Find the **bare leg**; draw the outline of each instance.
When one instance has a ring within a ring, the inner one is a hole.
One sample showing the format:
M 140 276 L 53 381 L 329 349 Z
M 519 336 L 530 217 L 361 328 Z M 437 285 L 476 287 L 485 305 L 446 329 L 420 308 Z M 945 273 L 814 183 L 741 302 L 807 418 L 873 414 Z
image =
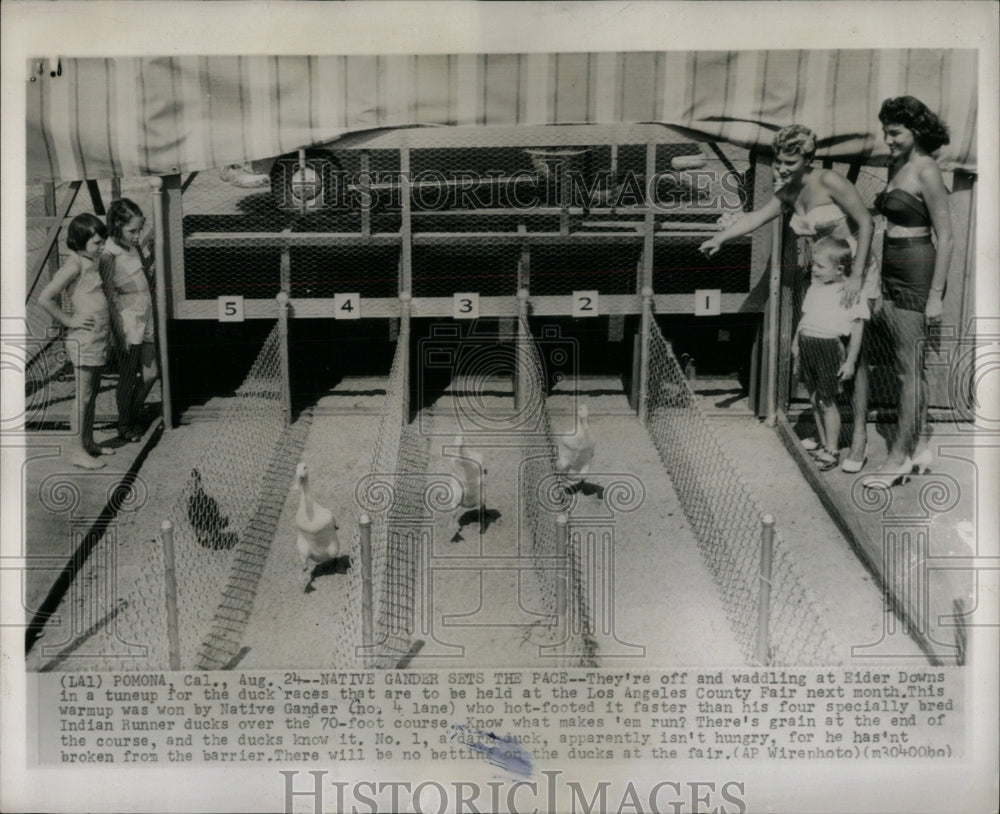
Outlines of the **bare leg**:
M 91 455 L 89 450 L 93 445 L 92 433 L 96 393 L 96 382 L 99 378 L 96 367 L 78 366 L 75 370 L 77 390 L 75 409 L 78 429 L 74 436 L 74 449 L 71 459 L 75 466 L 86 469 L 100 469 L 105 464 Z
M 821 448 L 829 448 L 825 426 L 824 413 L 818 394 L 815 391 L 810 393 L 810 401 L 812 405 L 817 436 L 819 440 Z
M 119 435 L 126 437 L 134 421 L 134 405 L 137 380 L 141 361 L 141 345 L 128 345 L 123 351 L 123 356 L 116 393 L 116 399 L 119 418 Z
M 865 346 L 863 339 L 854 378 L 852 401 L 853 424 L 851 445 L 848 457 L 854 461 L 860 461 L 864 458 L 867 445 L 867 420 L 869 389 L 869 377 Z
M 897 308 L 894 303 L 886 302 L 886 313 L 894 340 L 897 370 L 900 386 L 896 436 L 888 457 L 887 466 L 900 466 L 913 451 L 913 445 L 917 435 L 923 424 L 927 398 L 927 387 L 924 366 L 924 317 L 922 313 Z
M 836 401 L 829 401 L 820 400 L 821 415 L 824 428 L 824 433 L 828 443 L 825 443 L 826 448 L 834 453 L 838 451 L 841 426 L 841 418 L 839 409 Z

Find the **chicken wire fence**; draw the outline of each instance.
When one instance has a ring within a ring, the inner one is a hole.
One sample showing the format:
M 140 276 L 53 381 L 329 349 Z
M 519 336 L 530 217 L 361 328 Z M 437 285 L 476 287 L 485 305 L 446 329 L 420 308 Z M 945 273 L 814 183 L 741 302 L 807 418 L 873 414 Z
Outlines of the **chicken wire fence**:
M 184 474 L 186 481 L 166 517 L 172 522 L 176 578 L 181 669 L 221 669 L 237 655 L 281 508 L 287 495 L 288 481 L 303 447 L 307 423 L 286 434 L 282 395 L 281 334 L 277 325 L 267 338 L 253 366 L 218 423 L 218 429 L 192 469 Z M 143 566 L 135 584 L 119 605 L 115 622 L 120 640 L 146 646 L 145 656 L 133 659 L 104 659 L 103 669 L 170 669 L 170 659 L 165 602 L 165 566 L 162 539 L 150 539 L 143 553 Z
M 700 233 L 712 231 L 721 212 L 741 210 L 752 197 L 753 169 L 747 150 L 723 144 L 714 155 L 697 143 L 658 130 L 660 143 L 579 145 L 580 136 L 551 132 L 548 146 L 525 146 L 525 132 L 486 131 L 457 139 L 445 130 L 412 136 L 422 146 L 403 149 L 316 146 L 244 167 L 204 171 L 186 182 L 183 196 L 184 298 L 210 301 L 222 295 L 270 300 L 283 286 L 293 299 L 333 297 L 334 293 L 357 292 L 363 298 L 393 298 L 402 290 L 417 298 L 447 298 L 458 292 L 475 292 L 484 297 L 511 297 L 522 287 L 541 297 L 583 291 L 609 296 L 639 293 L 639 264 L 645 226 L 643 211 L 650 202 L 657 207 L 655 267 L 670 271 L 653 277 L 656 293 L 690 293 L 705 285 L 706 260 L 697 252 Z M 750 291 L 748 243 L 728 244 L 712 262 L 713 284 L 724 292 Z M 684 239 L 672 239 L 668 232 L 684 231 Z
M 552 620 L 564 619 L 565 631 L 554 625 L 548 626 L 568 666 L 597 667 L 597 647 L 588 599 L 582 535 L 569 535 L 569 540 L 559 541 L 556 518 L 568 509 L 569 501 L 564 491 L 565 481 L 556 475 L 557 452 L 546 404 L 548 374 L 526 317 L 519 320 L 518 343 L 520 420 L 533 428 L 531 444 L 524 447 L 520 488 L 520 510 L 528 528 L 529 548 L 532 557 L 551 562 L 562 559 L 559 569 L 539 563 L 532 571 L 538 585 L 542 608 Z M 565 607 L 559 608 L 559 597 L 564 597 Z
M 386 394 L 368 477 L 357 497 L 364 511 L 370 512 L 372 522 L 371 535 L 372 579 L 375 605 L 372 648 L 364 655 L 369 667 L 394 668 L 413 646 L 417 609 L 418 558 L 421 546 L 428 543 L 421 536 L 427 527 L 414 522 L 424 516 L 423 482 L 429 456 L 428 438 L 409 422 L 407 400 L 409 327 L 408 320 L 404 318 L 386 385 Z
M 649 321 L 649 376 L 646 400 L 647 429 L 715 581 L 735 636 L 749 664 L 756 661 L 762 511 L 756 499 L 737 473 L 715 431 L 708 424 L 679 363 L 654 320 Z M 790 553 L 777 532 L 773 544 L 770 611 L 770 648 L 767 660 L 769 665 L 799 666 L 840 664 L 840 660 L 816 602 L 800 576 Z

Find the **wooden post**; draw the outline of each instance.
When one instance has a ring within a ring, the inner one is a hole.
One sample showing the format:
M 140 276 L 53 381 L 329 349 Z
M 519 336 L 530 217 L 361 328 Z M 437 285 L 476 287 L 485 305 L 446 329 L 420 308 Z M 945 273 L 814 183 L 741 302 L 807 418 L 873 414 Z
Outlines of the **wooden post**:
M 361 573 L 362 583 L 362 642 L 367 654 L 373 644 L 374 635 L 373 620 L 372 554 L 371 549 L 371 532 L 372 522 L 369 514 L 363 513 L 359 517 Z
M 570 632 L 570 618 L 568 604 L 568 588 L 570 576 L 570 566 L 567 554 L 568 534 L 569 536 L 568 517 L 567 513 L 560 513 L 555 517 L 556 529 L 556 556 L 562 565 L 561 574 L 557 574 L 556 581 L 556 606 L 558 618 L 558 626 L 560 630 L 565 629 L 568 640 Z
M 56 201 L 55 184 L 51 182 L 43 183 L 45 210 L 45 214 L 50 217 L 54 218 L 57 214 Z M 55 275 L 58 270 L 60 265 L 58 252 L 50 252 L 48 258 L 49 273 L 50 279 Z
M 299 194 L 300 206 L 300 214 L 305 216 L 307 208 L 307 202 L 305 192 L 308 179 L 306 174 L 308 169 L 306 161 L 306 152 L 304 148 L 298 149 L 299 171 L 301 177 L 300 196 Z M 291 182 L 294 183 L 294 172 Z
M 759 574 L 759 593 L 756 656 L 758 663 L 765 666 L 769 664 L 769 621 L 772 569 L 773 541 L 775 520 L 772 514 L 765 514 L 762 520 L 760 569 Z
M 154 269 L 156 294 L 157 324 L 163 422 L 165 431 L 172 430 L 172 401 L 170 384 L 167 305 L 167 285 L 165 253 L 165 235 L 166 225 L 163 213 L 163 179 L 157 175 L 148 179 L 152 190 L 153 229 L 154 245 Z
M 290 377 L 288 343 L 289 339 L 288 320 L 288 308 L 289 298 L 287 292 L 281 291 L 276 296 L 278 308 L 278 316 L 282 389 L 282 406 L 286 428 L 291 422 L 291 410 Z
M 177 591 L 173 537 L 173 524 L 168 520 L 162 520 L 161 525 L 161 537 L 163 546 L 166 602 L 169 666 L 172 671 L 181 670 L 177 595 Z
M 362 196 L 361 203 L 361 232 L 364 237 L 369 237 L 371 233 L 371 193 Z M 369 185 L 373 182 L 370 174 L 370 153 L 367 149 L 360 152 L 360 173 Z
M 527 347 L 527 342 L 531 341 L 528 329 L 528 305 L 529 293 L 527 288 L 519 288 L 516 295 L 518 312 L 517 343 L 515 380 L 514 392 L 515 411 L 520 412 L 523 408 L 526 391 L 527 363 L 528 354 Z M 544 391 L 542 396 L 544 400 Z
M 410 318 L 412 297 L 410 291 L 404 291 L 399 294 L 400 306 L 400 333 L 397 341 L 403 343 L 402 372 L 402 425 L 407 426 L 410 420 Z
M 640 333 L 641 337 L 638 400 L 638 419 L 644 425 L 647 420 L 647 403 L 649 368 L 650 342 L 650 325 L 652 318 L 652 302 L 653 292 L 651 287 L 645 286 L 642 290 L 642 308 Z
M 410 163 L 410 152 L 408 147 L 403 147 L 400 151 L 401 183 L 400 243 L 401 247 L 400 258 L 400 275 L 399 292 L 412 293 L 412 241 Z
M 767 391 L 766 395 L 767 413 L 766 424 L 771 427 L 775 426 L 777 406 L 777 381 L 778 349 L 780 340 L 779 319 L 779 304 L 781 288 L 782 226 L 782 218 L 774 220 L 772 228 L 772 236 L 768 309 L 768 346 Z

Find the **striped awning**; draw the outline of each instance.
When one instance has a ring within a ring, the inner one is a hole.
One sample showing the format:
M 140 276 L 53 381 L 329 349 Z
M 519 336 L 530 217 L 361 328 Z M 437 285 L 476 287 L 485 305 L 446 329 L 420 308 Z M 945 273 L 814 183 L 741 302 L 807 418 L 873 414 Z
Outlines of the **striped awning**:
M 419 125 L 509 125 L 661 123 L 684 127 L 718 141 L 768 149 L 775 130 L 794 122 L 810 126 L 820 137 L 820 157 L 880 164 L 886 155 L 876 114 L 883 98 L 914 94 L 942 116 L 952 130 L 952 142 L 938 156 L 943 168 L 976 171 L 977 53 L 971 50 L 876 50 L 689 52 L 336 56 L 204 56 L 61 59 L 61 75 L 50 77 L 47 60 L 30 63 L 27 87 L 27 177 L 28 183 L 185 172 L 274 156 L 360 130 Z

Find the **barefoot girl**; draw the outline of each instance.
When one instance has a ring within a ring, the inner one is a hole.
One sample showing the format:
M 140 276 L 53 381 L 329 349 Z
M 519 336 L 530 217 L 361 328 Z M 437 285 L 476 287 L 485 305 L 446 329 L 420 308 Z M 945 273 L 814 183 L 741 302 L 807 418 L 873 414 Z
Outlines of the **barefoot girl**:
M 139 413 L 158 374 L 154 337 L 154 315 L 148 277 L 148 266 L 139 248 L 140 237 L 145 221 L 142 210 L 130 199 L 118 199 L 110 205 L 107 218 L 109 238 L 100 259 L 99 269 L 110 301 L 112 323 L 123 346 L 123 359 L 116 393 L 119 416 L 119 435 L 126 441 L 140 440 L 144 432 L 139 424 Z
M 93 439 L 93 424 L 101 371 L 106 359 L 109 331 L 109 309 L 96 264 L 105 242 L 107 231 L 103 223 L 94 215 L 88 213 L 75 216 L 68 227 L 67 246 L 70 251 L 69 257 L 41 292 L 38 303 L 68 330 L 65 341 L 74 365 L 77 390 L 75 408 L 77 431 L 71 460 L 74 465 L 86 469 L 99 469 L 105 465 L 97 456 L 104 454 L 114 454 L 114 448 L 97 446 Z M 71 290 L 72 315 L 65 313 L 59 306 L 60 294 L 65 290 Z

